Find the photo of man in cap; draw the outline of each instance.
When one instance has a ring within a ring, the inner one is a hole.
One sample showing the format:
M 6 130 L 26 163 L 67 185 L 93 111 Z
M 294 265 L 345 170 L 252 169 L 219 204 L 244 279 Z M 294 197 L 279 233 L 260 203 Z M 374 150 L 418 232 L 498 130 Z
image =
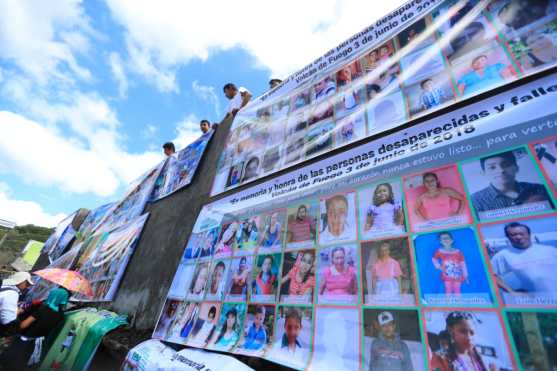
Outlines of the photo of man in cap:
M 396 331 L 396 325 L 394 317 L 392 313 L 388 311 L 382 311 L 377 317 L 377 321 L 379 325 L 379 334 L 377 338 L 373 340 L 371 348 L 370 371 L 386 370 L 393 371 L 413 371 L 411 356 L 410 351 L 406 343 L 400 337 Z

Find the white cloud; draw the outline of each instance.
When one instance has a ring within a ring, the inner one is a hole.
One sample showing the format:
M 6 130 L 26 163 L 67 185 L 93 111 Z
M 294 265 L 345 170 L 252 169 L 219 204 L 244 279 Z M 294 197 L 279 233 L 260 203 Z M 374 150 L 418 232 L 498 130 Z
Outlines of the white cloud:
M 21 225 L 32 224 L 47 227 L 55 227 L 66 215 L 62 213 L 54 214 L 49 214 L 37 203 L 32 201 L 16 200 L 12 198 L 10 190 L 7 184 L 0 182 L 0 218 L 16 222 L 17 225 Z
M 330 49 L 394 9 L 405 1 L 321 0 L 269 2 L 252 0 L 244 1 L 240 4 L 229 1 L 209 0 L 198 2 L 119 0 L 107 0 L 108 4 L 116 20 L 126 28 L 133 46 L 130 55 L 139 55 L 150 61 L 150 66 L 164 72 L 166 78 L 176 66 L 187 63 L 195 57 L 204 60 L 213 52 L 240 46 L 255 56 L 259 65 L 269 68 L 274 76 L 283 78 L 307 64 Z M 148 76 L 154 73 L 150 70 Z
M 112 194 L 119 185 L 116 174 L 100 159 L 93 152 L 75 145 L 59 135 L 35 122 L 13 113 L 5 111 L 0 111 L 0 130 L 3 134 L 0 138 L 0 157 L 8 171 L 15 173 L 29 183 L 36 183 L 43 186 L 57 186 L 65 191 L 81 193 L 86 192 L 91 192 L 104 196 Z
M 113 75 L 118 85 L 118 90 L 120 98 L 126 98 L 128 89 L 128 80 L 125 72 L 123 63 L 119 54 L 115 52 L 111 52 L 109 56 L 109 64 Z
M 196 140 L 201 134 L 199 127 L 199 119 L 193 114 L 188 114 L 185 118 L 175 125 L 176 127 L 176 136 L 172 141 L 175 145 L 176 149 L 179 150 L 185 147 L 189 144 Z
M 128 67 L 134 72 L 145 77 L 146 80 L 157 88 L 161 92 L 179 92 L 179 88 L 177 84 L 175 75 L 174 68 L 169 66 L 157 67 L 150 53 L 146 50 L 139 47 L 132 42 L 127 42 L 129 56 Z
M 220 109 L 220 103 L 214 87 L 200 84 L 196 79 L 192 83 L 192 88 L 193 92 L 203 100 L 208 103 L 212 105 L 216 114 L 219 115 L 222 113 Z
M 85 36 L 94 34 L 89 25 L 79 0 L 41 1 L 32 1 L 14 0 L 12 1 L 0 1 L 0 57 L 11 61 L 27 74 L 32 77 L 37 84 L 43 86 L 54 81 L 58 84 L 72 84 L 75 79 L 86 80 L 91 80 L 91 72 L 78 63 L 75 53 L 80 53 L 88 51 L 88 42 Z

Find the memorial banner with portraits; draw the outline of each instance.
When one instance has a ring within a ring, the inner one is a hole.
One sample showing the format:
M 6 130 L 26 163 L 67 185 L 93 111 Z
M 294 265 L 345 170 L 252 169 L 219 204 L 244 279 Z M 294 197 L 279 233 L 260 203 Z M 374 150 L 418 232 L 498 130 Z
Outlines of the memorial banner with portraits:
M 281 85 L 252 101 L 236 115 L 220 159 L 212 190 L 213 196 L 343 146 L 397 127 L 412 120 L 534 73 L 557 65 L 557 0 L 496 0 L 492 1 L 418 0 L 410 1 L 329 51 L 286 79 Z
M 185 249 L 153 335 L 156 339 L 203 348 L 261 357 L 297 369 L 326 370 L 424 370 L 428 368 L 444 370 L 514 370 L 520 366 L 543 365 L 547 371 L 557 366 L 554 338 L 557 309 L 557 218 L 555 181 L 557 177 L 557 74 L 553 74 L 357 147 L 205 205 L 199 215 Z
M 151 198 L 153 202 L 169 195 L 191 183 L 208 143 L 212 137 L 214 130 L 209 131 L 181 150 L 166 159 L 164 166 L 156 181 Z
M 133 253 L 149 214 L 147 213 L 108 232 L 99 232 L 92 235 L 83 243 L 82 252 L 72 269 L 77 271 L 90 281 L 93 291 L 93 296 L 90 297 L 75 293 L 71 300 L 82 301 L 111 301 L 114 297 L 117 290 L 125 269 Z

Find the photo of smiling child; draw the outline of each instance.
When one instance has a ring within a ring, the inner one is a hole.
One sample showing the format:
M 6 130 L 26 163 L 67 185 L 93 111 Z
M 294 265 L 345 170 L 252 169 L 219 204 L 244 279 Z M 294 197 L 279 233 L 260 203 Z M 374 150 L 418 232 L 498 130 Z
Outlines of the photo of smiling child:
M 358 192 L 359 200 L 359 208 L 360 232 L 362 240 L 387 235 L 392 236 L 401 234 L 405 232 L 405 218 L 402 203 L 401 187 L 400 182 L 384 182 L 371 187 L 362 189 Z

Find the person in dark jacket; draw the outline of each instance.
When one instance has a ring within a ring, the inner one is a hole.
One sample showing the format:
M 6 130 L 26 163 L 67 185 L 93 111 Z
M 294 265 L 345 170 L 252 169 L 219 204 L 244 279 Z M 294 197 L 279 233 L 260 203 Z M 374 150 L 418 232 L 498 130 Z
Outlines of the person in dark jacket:
M 64 318 L 64 311 L 69 299 L 70 294 L 65 288 L 59 287 L 53 289 L 49 292 L 48 297 L 41 304 L 30 309 L 26 318 L 22 319 L 19 326 L 19 336 L 16 337 L 10 346 L 0 357 L 0 369 L 5 370 L 16 370 L 20 371 L 31 370 L 37 370 L 40 364 L 40 359 L 42 351 L 42 345 L 44 338 L 62 322 Z
M 378 321 L 380 328 L 380 335 L 372 342 L 371 349 L 371 354 L 370 371 L 413 371 L 409 348 L 396 332 L 396 326 L 394 318 L 391 312 L 383 311 L 378 316 Z

